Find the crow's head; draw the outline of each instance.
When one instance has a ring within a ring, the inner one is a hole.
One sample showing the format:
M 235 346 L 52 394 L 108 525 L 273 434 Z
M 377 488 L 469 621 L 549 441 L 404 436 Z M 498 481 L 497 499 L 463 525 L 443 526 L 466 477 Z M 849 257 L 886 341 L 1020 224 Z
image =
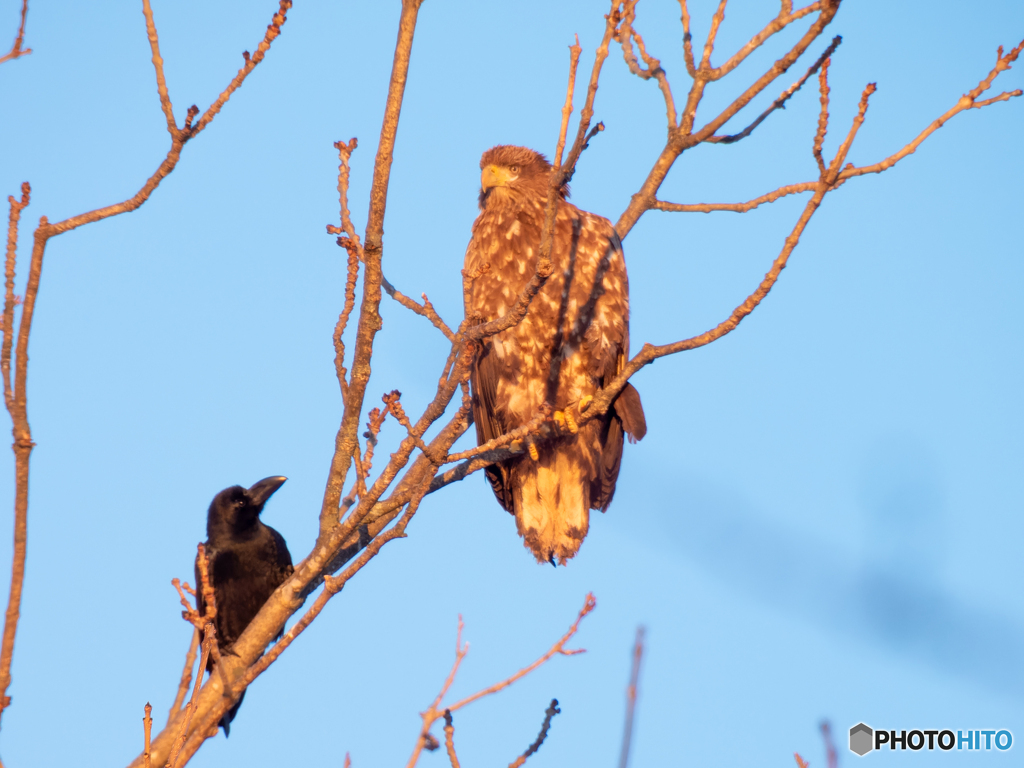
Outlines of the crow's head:
M 232 536 L 243 535 L 257 526 L 258 517 L 268 499 L 288 479 L 282 476 L 272 476 L 259 481 L 247 489 L 241 486 L 232 486 L 218 493 L 214 498 L 208 510 L 207 535 L 212 540 L 218 536 Z

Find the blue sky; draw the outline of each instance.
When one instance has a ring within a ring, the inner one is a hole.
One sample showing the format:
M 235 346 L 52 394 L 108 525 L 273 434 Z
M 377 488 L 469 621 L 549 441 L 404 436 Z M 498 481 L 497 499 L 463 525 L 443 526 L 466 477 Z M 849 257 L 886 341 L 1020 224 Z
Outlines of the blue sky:
M 824 766 L 817 722 L 830 717 L 840 737 L 858 720 L 889 728 L 1009 728 L 1024 739 L 1022 558 L 1022 323 L 1019 304 L 1023 100 L 960 115 L 892 171 L 852 181 L 826 199 L 770 297 L 736 332 L 712 346 L 659 362 L 638 374 L 650 435 L 627 450 L 615 500 L 568 568 L 537 567 L 479 475 L 426 501 L 403 540 L 388 545 L 249 693 L 229 738 L 208 742 L 193 765 L 339 764 L 349 750 L 357 767 L 403 761 L 452 660 L 458 613 L 472 647 L 452 694 L 464 696 L 530 662 L 565 630 L 590 590 L 599 603 L 577 638 L 588 654 L 558 659 L 519 685 L 456 716 L 456 736 L 464 766 L 509 762 L 532 741 L 551 697 L 564 708 L 533 765 L 611 765 L 617 760 L 632 637 L 639 622 L 649 631 L 632 764 L 791 765 L 793 750 Z M 49 244 L 31 346 L 29 411 L 34 434 L 27 582 L 0 753 L 8 765 L 125 764 L 140 751 L 142 706 L 150 700 L 162 726 L 190 638 L 169 579 L 190 577 L 210 498 L 223 487 L 281 473 L 289 477 L 263 518 L 284 534 L 297 560 L 311 545 L 340 410 L 330 334 L 342 302 L 344 255 L 323 228 L 337 219 L 335 140 L 357 136 L 351 207 L 361 230 L 395 37 L 398 3 L 298 3 L 269 55 L 143 209 L 63 235 Z M 606 2 L 425 3 L 420 13 L 385 222 L 385 275 L 410 296 L 425 291 L 450 323 L 461 318 L 460 266 L 476 207 L 480 152 L 501 142 L 554 150 L 570 42 L 579 33 L 587 71 L 603 26 Z M 0 192 L 33 183 L 20 252 L 24 277 L 31 226 L 44 213 L 53 221 L 130 197 L 159 164 L 168 145 L 139 4 L 117 1 L 102 6 L 32 3 L 26 39 L 34 54 L 0 67 Z M 833 122 L 825 152 L 833 154 L 867 81 L 879 84 L 850 161 L 872 163 L 900 148 L 989 72 L 997 49 L 1024 38 L 1024 6 L 1012 1 L 845 3 L 822 42 L 754 105 L 753 117 L 838 34 L 844 39 L 831 68 Z M 806 199 L 791 198 L 745 215 L 648 213 L 627 239 L 634 347 L 695 335 L 720 321 L 752 290 L 775 257 Z M 697 148 L 680 159 L 661 192 L 672 202 L 737 202 L 812 177 L 817 95 L 810 85 L 743 143 Z M 608 129 L 592 143 L 573 182 L 574 202 L 615 220 L 663 145 L 663 107 L 656 86 L 633 78 L 613 51 L 595 107 Z M 262 35 L 275 4 L 218 1 L 187 9 L 157 0 L 155 10 L 176 115 L 212 102 Z M 367 402 L 396 387 L 410 413 L 427 402 L 447 347 L 427 322 L 387 303 Z M 675 3 L 641 3 L 636 24 L 682 98 L 687 86 Z M 700 116 L 712 116 L 787 48 L 789 32 L 709 91 Z M 767 0 L 729 8 L 715 60 L 741 46 L 778 8 Z M 714 6 L 694 1 L 695 37 L 702 39 Z M 998 81 L 997 91 L 1023 87 L 1021 63 Z M 17 3 L 4 3 L 0 27 L 14 32 Z M 0 476 L 0 500 L 13 498 L 11 471 Z M 447 763 L 440 752 L 421 758 L 427 768 Z M 9 535 L 2 535 L 0 562 L 9 562 Z

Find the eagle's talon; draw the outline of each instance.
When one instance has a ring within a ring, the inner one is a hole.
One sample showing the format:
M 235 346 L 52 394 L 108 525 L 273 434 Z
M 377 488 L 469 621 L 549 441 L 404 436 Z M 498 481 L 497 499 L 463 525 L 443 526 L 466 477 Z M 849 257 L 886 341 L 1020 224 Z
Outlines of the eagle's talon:
M 537 448 L 535 443 L 531 442 L 528 445 L 529 454 L 532 460 L 537 461 L 539 460 L 539 452 Z
M 578 404 L 578 409 L 581 414 L 585 412 L 594 398 L 590 395 L 586 395 L 581 397 Z
M 560 431 L 566 429 L 566 414 L 562 411 L 555 411 L 553 415 L 553 419 Z
M 578 427 L 570 411 L 566 410 L 564 413 L 564 416 L 567 428 L 569 429 L 570 433 L 575 434 L 578 432 Z

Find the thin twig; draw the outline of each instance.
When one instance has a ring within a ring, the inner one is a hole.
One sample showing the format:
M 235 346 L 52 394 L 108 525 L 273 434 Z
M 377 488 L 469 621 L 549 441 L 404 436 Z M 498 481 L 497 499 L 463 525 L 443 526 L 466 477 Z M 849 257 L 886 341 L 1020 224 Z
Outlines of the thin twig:
M 535 661 L 504 680 L 465 698 L 450 706 L 450 711 L 455 711 L 481 698 L 498 692 L 504 689 L 541 666 L 556 655 L 563 655 L 570 656 L 585 652 L 585 649 L 576 649 L 566 650 L 565 645 L 578 631 L 580 623 L 596 606 L 596 600 L 593 595 L 588 593 L 585 602 L 576 619 L 567 632 L 543 655 Z
M 679 0 L 681 11 L 681 21 L 683 29 L 684 61 L 688 73 L 694 80 L 698 77 L 694 58 L 692 42 L 692 36 L 690 31 L 691 21 L 687 4 L 687 0 Z
M 30 202 L 31 188 L 28 182 L 23 182 L 21 189 L 21 200 L 16 199 L 12 196 L 8 197 L 10 208 L 6 248 L 5 275 L 5 299 L 2 329 L 3 333 L 2 352 L 0 352 L 0 365 L 2 369 L 5 403 L 10 413 L 14 406 L 14 397 L 10 377 L 11 354 L 15 332 L 14 323 L 14 309 L 19 302 L 14 293 L 19 225 L 21 212 Z
M 347 397 L 347 372 L 344 365 L 345 349 L 343 338 L 355 301 L 355 290 L 358 277 L 358 267 L 363 258 L 362 245 L 352 223 L 348 202 L 348 192 L 350 180 L 350 157 L 358 145 L 357 137 L 353 137 L 347 143 L 340 141 L 334 143 L 339 153 L 338 191 L 339 195 L 339 217 L 340 227 L 327 225 L 327 233 L 342 235 L 336 242 L 348 252 L 347 274 L 344 292 L 344 304 L 334 331 L 335 367 L 343 399 Z
M 382 325 L 379 309 L 382 297 L 381 270 L 383 226 L 394 148 L 407 79 L 414 35 L 421 0 L 403 0 L 398 35 L 371 187 L 368 217 L 363 249 L 363 292 L 357 326 L 355 347 L 342 418 L 335 440 L 335 448 L 321 506 L 317 549 L 327 549 L 329 539 L 338 523 L 340 505 L 348 471 L 358 438 L 358 427 L 369 379 L 374 340 Z
M 707 77 L 711 80 L 718 80 L 728 74 L 738 66 L 752 53 L 774 35 L 781 31 L 791 24 L 814 12 L 830 10 L 833 15 L 838 8 L 838 3 L 831 0 L 821 0 L 821 2 L 815 2 L 796 11 L 782 14 L 767 25 L 722 66 L 707 71 Z
M 576 76 L 579 60 L 582 50 L 577 36 L 574 44 L 569 47 L 570 53 L 570 67 L 565 100 L 562 109 L 562 116 L 559 135 L 554 156 L 554 169 L 560 169 L 563 161 L 563 155 L 567 134 L 569 118 L 573 110 L 573 100 Z
M 460 768 L 459 762 L 456 753 L 453 739 L 454 729 L 452 716 L 449 709 L 445 709 L 443 715 L 445 721 L 445 725 L 443 730 L 445 735 L 445 745 L 447 754 L 452 768 Z
M 822 154 L 824 141 L 827 134 L 829 115 L 828 111 L 830 90 L 828 83 L 828 71 L 830 64 L 830 59 L 826 59 L 823 63 L 819 76 L 819 96 L 820 106 L 818 123 L 812 148 L 812 152 L 819 169 L 819 178 L 823 179 L 826 173 L 827 168 Z
M 838 754 L 832 737 L 831 726 L 828 720 L 823 720 L 820 724 L 820 728 L 826 750 L 827 762 L 828 768 L 838 768 Z
M 0 63 L 15 59 L 33 53 L 31 48 L 22 49 L 28 6 L 28 0 L 23 0 L 20 16 L 20 25 L 13 45 L 11 51 L 0 58 Z
M 962 96 L 955 106 L 934 121 L 912 141 L 896 153 L 877 163 L 867 166 L 846 168 L 839 176 L 840 180 L 871 173 L 880 173 L 891 167 L 904 158 L 914 153 L 924 140 L 940 128 L 954 116 L 969 109 L 980 108 L 1021 96 L 1021 89 L 1005 92 L 996 97 L 982 101 L 977 101 L 978 96 L 989 89 L 998 75 L 1009 68 L 1017 59 L 1024 47 L 1024 40 L 1004 56 L 1002 45 L 998 50 L 996 65 L 978 85 L 968 93 Z
M 604 129 L 603 123 L 598 123 L 593 130 L 588 131 L 594 112 L 593 107 L 598 87 L 598 83 L 603 64 L 609 54 L 609 46 L 621 17 L 618 8 L 622 0 L 612 0 L 610 13 L 605 16 L 606 24 L 602 40 L 595 52 L 595 57 L 584 105 L 580 113 L 580 119 L 575 140 L 562 168 L 563 184 L 571 181 L 580 155 L 587 148 L 589 141 L 598 132 Z
M 776 110 L 784 109 L 787 101 L 795 94 L 812 75 L 825 65 L 831 55 L 842 42 L 842 37 L 837 35 L 828 47 L 802 77 L 787 89 L 760 115 L 749 125 L 739 133 L 731 135 L 712 136 L 705 140 L 708 143 L 731 144 L 749 136 L 760 124 Z
M 450 328 L 439 316 L 424 292 L 422 296 L 424 303 L 421 305 L 398 290 L 382 275 L 381 280 L 382 286 L 389 296 L 403 306 L 417 314 L 428 319 L 450 342 L 455 342 L 455 335 Z
M 694 131 L 697 110 L 707 85 L 722 68 L 711 70 L 704 61 L 698 69 L 694 64 L 690 31 L 690 18 L 685 0 L 680 0 L 684 32 L 684 50 L 686 54 L 687 68 L 694 80 L 681 114 L 678 131 L 671 131 L 665 146 L 653 165 L 640 189 L 633 195 L 629 204 L 616 221 L 615 228 L 620 238 L 625 239 L 644 213 L 654 206 L 658 190 L 677 159 L 684 151 L 707 140 L 791 66 L 821 34 L 834 17 L 840 4 L 823 0 L 798 11 L 775 19 L 723 68 L 735 60 L 736 64 L 751 52 L 746 50 L 753 43 L 761 44 L 769 37 L 813 11 L 819 11 L 818 17 L 796 44 L 738 97 L 703 127 Z M 710 49 L 705 45 L 706 58 L 710 56 Z M 718 9 L 724 14 L 724 7 Z
M 168 716 L 167 724 L 170 724 L 180 711 L 192 679 L 193 671 L 196 657 L 200 643 L 200 632 L 194 626 L 190 643 L 176 695 Z M 201 675 L 204 670 L 199 670 Z
M 677 125 L 677 115 L 671 88 L 665 71 L 662 67 L 660 60 L 648 54 L 642 36 L 633 28 L 638 0 L 625 0 L 623 9 L 622 18 L 617 37 L 622 47 L 624 59 L 631 73 L 646 80 L 654 78 L 662 92 L 666 107 L 666 112 L 669 132 L 675 131 Z M 646 69 L 641 67 L 632 49 L 632 41 L 635 41 L 641 57 L 646 65 Z
M 724 18 L 725 10 L 728 0 L 720 0 L 718 8 L 713 16 L 709 32 L 704 45 L 702 60 L 700 66 L 700 70 L 707 72 L 710 68 L 710 61 L 719 28 Z
M 213 622 L 208 622 L 205 628 L 205 635 L 202 645 L 202 653 L 200 661 L 200 673 L 197 674 L 191 697 L 185 708 L 184 715 L 177 737 L 171 749 L 166 768 L 176 768 L 178 758 L 187 736 L 189 726 L 196 709 L 196 702 L 200 689 L 203 677 L 202 670 L 205 670 L 215 639 L 216 631 Z
M 137 193 L 127 200 L 66 219 L 52 225 L 43 217 L 35 234 L 37 247 L 41 241 L 44 248 L 48 239 L 93 222 L 135 210 L 148 200 L 154 190 L 176 167 L 185 143 L 195 136 L 209 124 L 234 92 L 238 89 L 255 66 L 263 57 L 274 39 L 279 35 L 287 11 L 291 6 L 291 0 L 280 0 L 279 8 L 257 49 L 257 54 L 252 56 L 213 105 L 206 112 L 197 124 L 188 131 L 178 131 L 172 139 L 172 145 L 163 162 Z
M 543 655 L 535 661 L 504 680 L 478 692 L 442 709 L 441 702 L 455 678 L 460 665 L 468 650 L 468 643 L 463 645 L 461 639 L 463 624 L 460 615 L 457 637 L 455 661 L 439 693 L 427 710 L 421 713 L 422 725 L 412 754 L 405 768 L 415 768 L 422 750 L 427 743 L 430 729 L 434 722 L 442 717 L 444 712 L 454 712 L 479 699 L 502 690 L 541 666 L 556 655 L 574 655 L 584 652 L 584 649 L 566 650 L 565 645 L 578 631 L 580 623 L 597 605 L 593 594 L 588 593 L 583 606 L 574 622 L 566 633 Z
M 15 496 L 12 574 L 0 653 L 0 716 L 12 700 L 7 694 L 11 681 L 11 667 L 22 598 L 27 550 L 27 529 L 30 455 L 34 445 L 27 416 L 27 348 L 42 266 L 42 255 L 37 247 L 33 250 L 20 325 L 17 331 L 14 382 L 11 383 L 11 358 L 15 335 L 14 309 L 18 301 L 13 292 L 17 253 L 18 227 L 21 212 L 30 202 L 30 186 L 26 181 L 21 188 L 21 200 L 9 197 L 10 208 L 5 269 L 5 297 L 3 321 L 3 342 L 0 351 L 0 367 L 3 372 L 5 403 L 12 422 L 13 448 L 15 455 Z
M 154 21 L 150 0 L 142 0 L 148 38 L 151 46 L 152 60 L 156 75 L 159 99 L 166 119 L 168 131 L 173 139 L 178 137 L 179 131 L 174 118 L 172 105 L 166 83 L 163 65 L 163 59 L 160 53 L 158 37 Z
M 258 45 L 255 52 L 250 56 L 247 52 L 243 54 L 244 64 L 233 79 L 210 107 L 203 114 L 199 121 L 189 133 L 193 137 L 199 133 L 212 121 L 227 102 L 233 93 L 239 88 L 250 73 L 264 58 L 274 40 L 281 34 L 282 28 L 287 19 L 287 14 L 293 5 L 292 0 L 279 0 L 279 8 L 268 27 L 265 35 Z
M 644 626 L 637 627 L 635 642 L 632 655 L 632 664 L 629 683 L 626 697 L 627 701 L 623 739 L 620 754 L 619 768 L 628 768 L 633 730 L 641 664 L 644 648 Z
M 144 709 L 145 714 L 143 719 L 144 729 L 144 749 L 143 756 L 145 768 L 150 768 L 151 764 L 150 748 L 151 742 L 152 716 L 151 718 L 152 706 L 147 702 Z
M 195 624 L 197 629 L 203 629 L 211 623 L 215 622 L 217 615 L 215 592 L 212 586 L 206 549 L 204 543 L 198 543 L 197 548 L 197 567 L 200 577 L 200 584 L 196 584 L 196 589 L 202 597 L 203 613 L 200 617 L 197 611 L 197 620 Z M 210 653 L 215 663 L 220 662 L 220 656 L 217 638 L 212 637 Z M 206 666 L 200 666 L 199 677 L 201 678 Z
M 532 754 L 537 752 L 544 742 L 548 734 L 553 717 L 561 712 L 557 699 L 552 699 L 548 707 L 545 712 L 545 716 L 539 734 L 533 743 L 529 746 L 525 752 L 509 765 L 509 768 L 520 768 Z
M 652 209 L 670 212 L 695 212 L 708 213 L 718 211 L 726 211 L 742 213 L 749 211 L 763 204 L 774 202 L 782 197 L 816 189 L 819 182 L 805 182 L 781 187 L 771 192 L 743 203 L 715 203 L 679 204 L 657 200 L 652 204 Z

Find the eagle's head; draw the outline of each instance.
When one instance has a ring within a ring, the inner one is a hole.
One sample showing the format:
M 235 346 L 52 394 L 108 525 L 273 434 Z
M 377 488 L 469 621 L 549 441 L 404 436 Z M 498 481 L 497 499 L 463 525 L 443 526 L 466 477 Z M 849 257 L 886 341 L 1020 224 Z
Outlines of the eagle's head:
M 520 204 L 529 199 L 546 200 L 552 167 L 543 154 L 527 148 L 508 145 L 500 145 L 487 150 L 482 156 L 480 165 L 482 172 L 481 176 L 480 207 L 485 209 L 491 200 Z M 569 194 L 568 184 L 563 184 L 559 194 L 565 200 Z

